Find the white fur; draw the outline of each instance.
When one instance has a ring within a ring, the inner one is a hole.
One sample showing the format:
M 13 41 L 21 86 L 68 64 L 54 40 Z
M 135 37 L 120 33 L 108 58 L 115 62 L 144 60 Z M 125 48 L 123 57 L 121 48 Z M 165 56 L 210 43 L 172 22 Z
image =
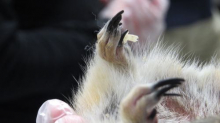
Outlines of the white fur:
M 162 98 L 161 102 L 157 105 L 158 117 L 160 123 L 169 122 L 175 123 L 178 122 L 187 122 L 215 115 L 219 115 L 220 111 L 219 100 L 220 67 L 218 63 L 213 61 L 209 64 L 200 67 L 196 61 L 186 62 L 182 61 L 178 56 L 176 50 L 172 49 L 166 49 L 157 44 L 155 47 L 150 50 L 146 50 L 138 51 L 138 53 L 134 53 L 134 68 L 127 71 L 128 72 L 121 71 L 117 68 L 103 59 L 97 54 L 97 49 L 94 53 L 94 56 L 87 64 L 86 74 L 81 83 L 82 83 L 81 87 L 75 96 L 75 100 L 73 101 L 73 105 L 77 113 L 82 116 L 90 123 L 118 123 L 122 122 L 118 113 L 117 114 L 118 108 L 111 114 L 104 114 L 104 110 L 109 106 L 113 99 L 116 104 L 119 104 L 122 99 L 128 94 L 133 87 L 142 84 L 153 83 L 163 79 L 172 78 L 184 78 L 185 81 L 181 87 L 171 90 L 184 96 L 180 97 L 168 97 Z M 94 95 L 98 95 L 98 100 L 95 99 Z M 170 105 L 166 106 L 169 101 Z M 170 102 L 175 103 L 173 106 Z M 98 91 L 94 94 L 94 90 Z M 119 105 L 115 106 L 119 108 Z M 179 110 L 185 110 L 183 111 L 177 111 Z

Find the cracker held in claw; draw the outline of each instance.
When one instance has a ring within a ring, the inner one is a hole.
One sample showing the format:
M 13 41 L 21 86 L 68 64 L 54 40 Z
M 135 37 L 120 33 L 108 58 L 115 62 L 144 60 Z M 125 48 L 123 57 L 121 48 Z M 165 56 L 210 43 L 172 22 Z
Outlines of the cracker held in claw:
M 129 34 L 129 33 L 128 31 L 123 40 L 123 43 L 127 43 L 127 41 L 136 42 L 138 41 L 138 36 L 137 35 Z

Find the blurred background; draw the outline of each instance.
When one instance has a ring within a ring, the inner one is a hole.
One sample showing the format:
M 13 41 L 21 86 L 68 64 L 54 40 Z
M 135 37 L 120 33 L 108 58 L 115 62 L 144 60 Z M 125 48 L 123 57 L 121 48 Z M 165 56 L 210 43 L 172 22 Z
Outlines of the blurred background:
M 37 0 L 0 0 L 0 90 L 1 94 L 0 103 L 0 123 L 34 123 L 36 118 L 37 112 L 42 103 L 50 99 L 59 99 L 68 102 L 68 99 L 72 97 L 72 92 L 76 92 L 78 85 L 77 81 L 82 75 L 85 68 L 84 60 L 91 55 L 94 44 L 96 40 L 96 34 L 106 21 L 112 17 L 121 10 L 125 10 L 122 21 L 124 29 L 128 29 L 130 33 L 138 35 L 140 39 L 139 43 L 143 46 L 154 45 L 159 39 L 168 47 L 172 44 L 179 44 L 181 56 L 185 59 L 197 59 L 203 64 L 210 61 L 213 55 L 218 59 L 220 50 L 220 16 L 219 14 L 220 4 L 219 0 L 131 0 Z

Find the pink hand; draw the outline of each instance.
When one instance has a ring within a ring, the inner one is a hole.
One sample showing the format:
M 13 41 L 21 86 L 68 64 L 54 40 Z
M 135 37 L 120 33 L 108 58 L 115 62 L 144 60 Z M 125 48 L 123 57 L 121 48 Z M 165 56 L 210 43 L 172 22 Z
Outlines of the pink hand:
M 44 103 L 40 108 L 38 112 L 37 119 L 36 118 L 36 123 L 84 123 L 84 120 L 74 112 L 70 106 L 62 101 L 55 99 L 51 100 L 49 100 Z

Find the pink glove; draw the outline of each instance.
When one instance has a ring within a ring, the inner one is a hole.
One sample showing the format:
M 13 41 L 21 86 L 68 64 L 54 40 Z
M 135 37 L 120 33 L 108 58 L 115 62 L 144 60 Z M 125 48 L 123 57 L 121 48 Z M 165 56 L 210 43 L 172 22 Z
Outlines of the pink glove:
M 165 15 L 167 11 L 169 3 L 169 1 L 167 0 L 112 0 L 109 3 L 100 14 L 101 17 L 106 18 L 110 18 L 114 16 L 117 13 L 122 10 L 125 10 L 125 14 L 124 12 L 122 20 L 123 26 L 123 28 L 128 29 L 130 33 L 134 34 L 139 36 L 139 41 L 141 41 L 140 43 L 146 42 L 147 43 L 146 41 L 157 41 L 159 37 L 164 30 L 165 25 L 164 22 Z
M 51 100 L 49 100 L 43 103 L 43 104 L 40 108 L 37 115 L 36 123 L 84 123 L 84 120 L 74 112 L 70 106 L 62 101 L 55 99 Z

